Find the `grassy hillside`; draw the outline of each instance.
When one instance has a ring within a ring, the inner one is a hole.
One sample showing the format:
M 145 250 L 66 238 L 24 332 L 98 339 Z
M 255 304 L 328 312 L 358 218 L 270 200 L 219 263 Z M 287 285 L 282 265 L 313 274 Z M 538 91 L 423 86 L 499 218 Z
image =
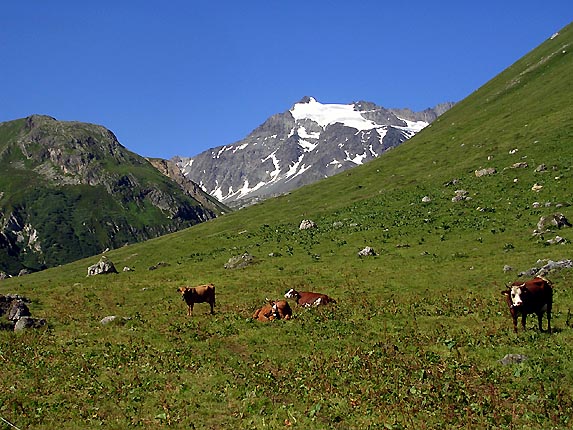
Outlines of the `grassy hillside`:
M 179 186 L 157 170 L 146 160 L 122 147 L 113 134 L 101 126 L 76 122 L 62 122 L 46 116 L 34 115 L 24 119 L 0 123 L 0 242 L 0 271 L 15 275 L 23 269 L 34 271 L 52 267 L 95 254 L 107 248 L 115 248 L 185 228 L 216 216 L 222 210 L 212 202 L 184 192 Z
M 418 135 L 374 162 L 292 193 L 167 236 L 107 253 L 120 271 L 125 265 L 135 270 L 105 277 L 85 277 L 87 266 L 96 262 L 97 257 L 0 283 L 0 293 L 19 293 L 32 298 L 31 313 L 49 320 L 49 329 L 22 333 L 0 332 L 0 348 L 3 376 L 0 385 L 0 416 L 21 428 L 201 428 L 220 429 L 299 428 L 303 429 L 502 428 L 570 428 L 573 409 L 573 336 L 568 315 L 573 304 L 571 269 L 548 274 L 555 287 L 552 335 L 536 331 L 536 319 L 529 317 L 527 331 L 513 334 L 508 311 L 499 290 L 543 259 L 562 260 L 572 256 L 572 244 L 547 245 L 557 235 L 573 241 L 573 229 L 564 229 L 533 237 L 539 217 L 561 212 L 572 221 L 571 201 L 573 153 L 572 57 L 573 27 L 569 26 L 467 98 Z M 327 293 L 339 301 L 336 306 L 305 310 L 294 308 L 295 319 L 264 324 L 252 321 L 249 316 L 268 298 L 279 298 L 290 287 Z M 208 305 L 196 305 L 195 315 L 189 318 L 175 288 L 212 281 L 217 287 L 216 315 L 208 315 Z M 223 268 L 229 258 L 247 252 L 256 258 L 256 264 L 237 270 Z M 509 353 L 527 355 L 524 363 L 505 366 L 499 360 Z M 319 226 L 313 230 L 299 231 L 301 219 L 312 219 Z M 107 315 L 129 318 L 109 326 L 98 322 Z M 379 255 L 359 258 L 356 253 L 368 245 Z M 492 167 L 498 173 L 477 178 L 475 170 Z M 465 190 L 469 199 L 452 202 L 456 190 Z

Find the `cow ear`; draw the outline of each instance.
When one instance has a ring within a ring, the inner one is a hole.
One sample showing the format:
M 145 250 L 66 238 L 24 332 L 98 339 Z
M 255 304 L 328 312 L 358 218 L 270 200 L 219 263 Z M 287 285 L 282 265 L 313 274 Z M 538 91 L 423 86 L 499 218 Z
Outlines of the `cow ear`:
M 509 296 L 509 290 L 502 290 L 501 293 L 502 295 Z

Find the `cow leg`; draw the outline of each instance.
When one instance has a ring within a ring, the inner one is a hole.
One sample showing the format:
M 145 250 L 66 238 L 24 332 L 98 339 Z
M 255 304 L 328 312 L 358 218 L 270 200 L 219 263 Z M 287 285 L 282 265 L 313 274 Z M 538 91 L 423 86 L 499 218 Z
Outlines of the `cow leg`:
M 192 304 L 189 304 L 188 309 L 188 316 L 191 316 L 193 311 L 194 303 L 190 303 Z
M 516 333 L 518 332 L 517 325 L 517 317 L 518 316 L 514 315 L 512 317 L 513 325 L 515 334 Z
M 540 313 L 537 313 L 538 321 L 539 332 L 543 332 L 542 326 L 543 312 L 538 312 Z
M 210 304 L 211 312 L 209 313 L 214 314 L 214 303 L 215 305 L 214 301 L 211 301 Z
M 528 315 L 524 312 L 523 311 L 521 321 L 522 324 L 522 328 L 525 332 L 526 328 L 526 315 Z

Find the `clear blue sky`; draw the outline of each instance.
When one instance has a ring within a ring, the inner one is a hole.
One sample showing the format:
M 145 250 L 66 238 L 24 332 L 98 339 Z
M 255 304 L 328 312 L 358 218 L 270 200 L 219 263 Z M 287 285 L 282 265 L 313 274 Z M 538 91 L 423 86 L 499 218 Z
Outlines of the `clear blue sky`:
M 347 103 L 364 99 L 385 107 L 408 107 L 418 111 L 442 102 L 461 100 L 573 20 L 573 0 L 534 1 L 530 0 L 435 1 L 331 0 L 210 0 L 122 1 L 12 0 L 3 2 L 0 11 L 0 122 L 21 118 L 36 113 L 49 115 L 61 120 L 73 120 L 101 124 L 113 131 L 124 146 L 143 156 L 169 158 L 176 155 L 192 156 L 210 148 L 239 141 L 273 114 L 286 111 L 306 94 L 323 103 Z

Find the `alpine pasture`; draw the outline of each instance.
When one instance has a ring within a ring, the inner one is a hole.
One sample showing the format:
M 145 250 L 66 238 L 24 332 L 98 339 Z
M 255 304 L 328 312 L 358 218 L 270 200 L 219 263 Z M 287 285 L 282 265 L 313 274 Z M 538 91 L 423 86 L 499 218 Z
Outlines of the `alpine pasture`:
M 372 429 L 495 428 L 562 429 L 573 425 L 573 330 L 570 326 L 573 278 L 572 269 L 553 270 L 546 275 L 554 284 L 553 334 L 538 332 L 536 318 L 529 318 L 527 330 L 514 335 L 510 314 L 500 290 L 525 270 L 572 257 L 573 229 L 552 227 L 533 235 L 541 217 L 561 213 L 572 221 L 573 158 L 572 51 L 573 29 L 570 25 L 451 109 L 414 138 L 364 166 L 186 230 L 105 253 L 121 273 L 86 277 L 86 268 L 99 260 L 98 256 L 23 277 L 0 280 L 0 294 L 16 293 L 29 297 L 31 314 L 47 319 L 48 328 L 21 332 L 0 331 L 0 428 L 41 429 L 143 428 L 250 429 Z M 293 306 L 293 319 L 259 323 L 250 317 L 268 299 L 280 299 L 289 288 L 324 293 L 335 299 L 337 304 L 305 309 Z M 212 283 L 217 293 L 214 316 L 205 302 L 196 305 L 190 318 L 177 288 Z M 254 258 L 245 268 L 224 268 L 230 258 L 248 253 Z M 501 361 L 508 353 L 526 357 L 524 361 L 503 365 Z M 316 229 L 299 230 L 302 219 L 314 220 Z M 369 245 L 377 254 L 361 257 L 357 253 Z M 119 317 L 108 325 L 99 322 L 110 314 Z M 561 244 L 549 244 L 557 235 L 566 240 Z M 478 176 L 475 171 L 491 168 L 490 174 Z

